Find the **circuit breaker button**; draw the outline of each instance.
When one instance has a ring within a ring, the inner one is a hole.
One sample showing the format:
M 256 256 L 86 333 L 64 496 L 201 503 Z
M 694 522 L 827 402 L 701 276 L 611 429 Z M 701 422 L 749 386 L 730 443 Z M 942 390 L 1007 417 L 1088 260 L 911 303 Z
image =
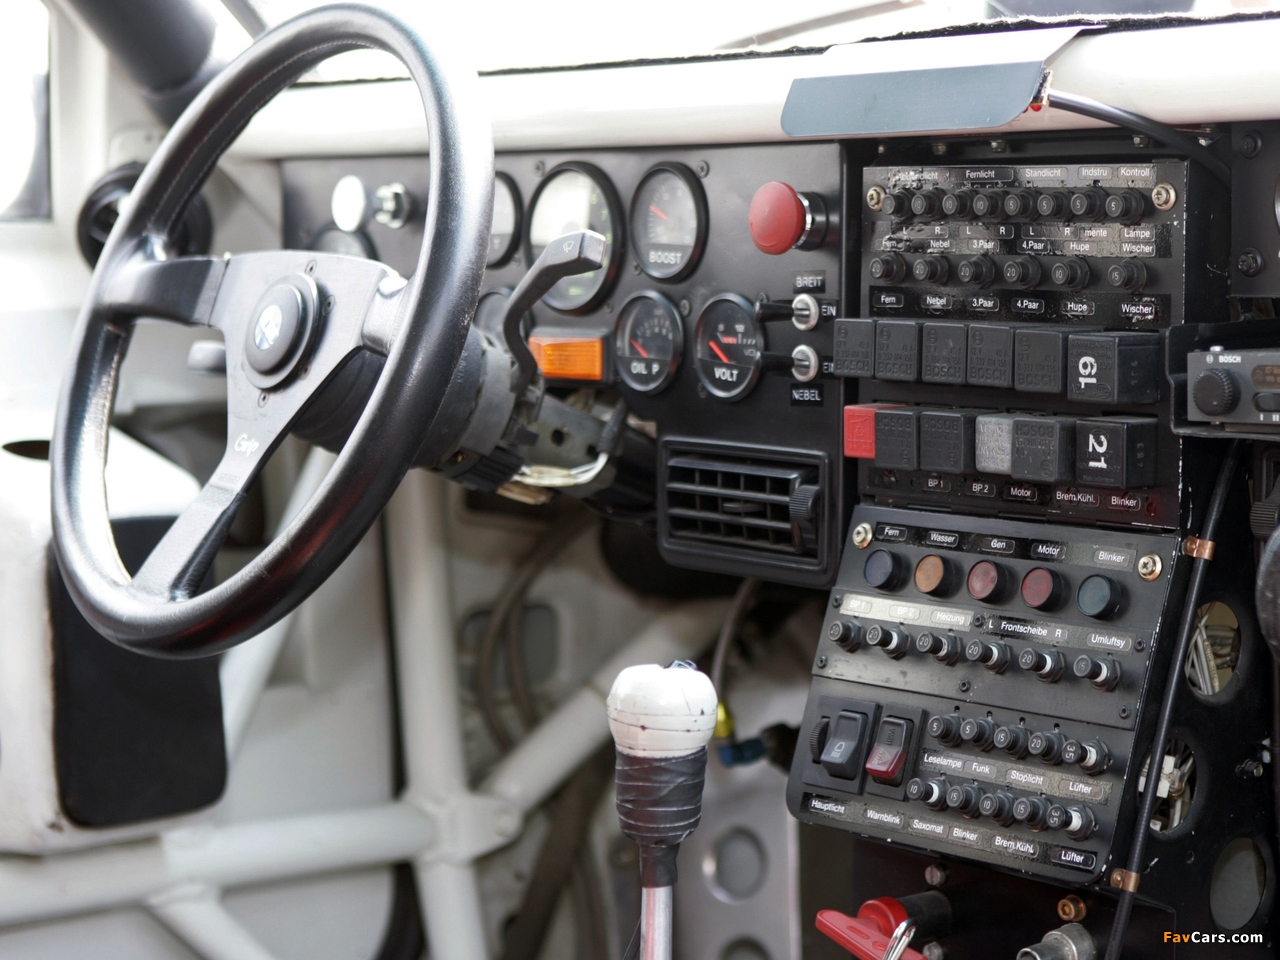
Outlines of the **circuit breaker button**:
M 913 726 L 911 721 L 896 717 L 886 716 L 881 720 L 865 766 L 867 773 L 878 782 L 889 785 L 898 785 L 901 780 Z
M 856 781 L 860 772 L 868 717 L 864 714 L 842 710 L 830 723 L 826 740 L 819 762 L 831 777 Z

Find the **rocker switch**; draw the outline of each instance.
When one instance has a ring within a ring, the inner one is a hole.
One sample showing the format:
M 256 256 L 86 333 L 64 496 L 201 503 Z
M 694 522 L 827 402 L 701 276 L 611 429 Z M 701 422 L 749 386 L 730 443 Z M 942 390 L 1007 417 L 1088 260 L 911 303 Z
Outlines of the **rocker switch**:
M 897 786 L 901 781 L 907 753 L 910 744 L 912 729 L 911 721 L 897 717 L 887 716 L 881 720 L 865 766 L 866 771 L 876 781 L 883 784 Z
M 831 722 L 825 744 L 819 762 L 831 777 L 849 780 L 858 780 L 864 749 L 864 739 L 868 724 L 866 714 L 842 711 Z

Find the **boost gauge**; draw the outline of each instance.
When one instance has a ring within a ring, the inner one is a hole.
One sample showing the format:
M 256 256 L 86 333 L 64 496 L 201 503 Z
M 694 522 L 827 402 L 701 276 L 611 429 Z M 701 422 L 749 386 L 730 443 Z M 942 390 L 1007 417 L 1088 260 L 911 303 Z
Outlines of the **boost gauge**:
M 697 372 L 702 383 L 711 394 L 723 400 L 734 401 L 740 399 L 750 391 L 758 379 L 762 368 L 765 343 L 763 327 L 755 320 L 753 304 L 738 294 L 722 294 L 709 300 L 697 320 L 695 332 L 695 351 Z
M 656 392 L 668 384 L 677 370 L 683 353 L 684 331 L 678 312 L 668 299 L 660 294 L 646 292 L 635 295 L 624 304 L 615 328 L 615 352 L 617 369 L 624 382 L 633 389 L 642 392 Z
M 696 176 L 684 165 L 676 163 L 659 163 L 646 172 L 632 199 L 630 221 L 633 241 L 639 266 L 649 275 L 660 280 L 676 281 L 688 276 L 696 266 L 704 247 L 707 228 L 707 206 L 705 196 Z

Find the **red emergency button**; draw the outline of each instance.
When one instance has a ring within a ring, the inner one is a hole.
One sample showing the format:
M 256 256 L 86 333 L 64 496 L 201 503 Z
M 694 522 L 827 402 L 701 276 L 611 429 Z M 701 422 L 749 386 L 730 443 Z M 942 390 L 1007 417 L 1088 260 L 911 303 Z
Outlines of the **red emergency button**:
M 865 765 L 868 774 L 878 782 L 890 785 L 897 785 L 901 780 L 912 729 L 911 722 L 901 718 L 886 716 L 881 721 L 872 748 Z
M 764 253 L 774 255 L 783 254 L 794 247 L 805 231 L 806 219 L 806 210 L 796 190 L 786 183 L 776 181 L 765 184 L 756 191 L 749 209 L 749 230 L 755 244 Z
M 844 406 L 844 456 L 853 458 L 874 459 L 876 450 L 875 437 L 875 414 L 878 410 L 898 408 L 903 404 L 879 403 Z

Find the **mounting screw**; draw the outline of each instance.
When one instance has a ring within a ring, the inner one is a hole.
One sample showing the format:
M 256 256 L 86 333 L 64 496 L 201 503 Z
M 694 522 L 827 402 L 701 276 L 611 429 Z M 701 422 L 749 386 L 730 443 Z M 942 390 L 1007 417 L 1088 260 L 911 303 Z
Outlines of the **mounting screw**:
M 948 871 L 945 865 L 935 863 L 927 866 L 924 873 L 926 882 L 929 886 L 936 887 L 943 885 L 948 879 Z
M 637 262 L 632 262 L 632 270 L 634 274 L 639 275 L 641 272 L 641 265 Z
M 1119 710 L 1119 715 L 1121 719 L 1127 720 L 1131 714 L 1131 709 L 1127 706 L 1122 706 Z
M 1145 640 L 1141 638 L 1137 638 L 1134 643 L 1134 651 L 1140 653 L 1145 651 Z
M 1152 203 L 1157 210 L 1164 211 L 1170 210 L 1176 205 L 1177 193 L 1173 185 L 1166 182 L 1156 184 L 1152 191 Z
M 828 663 L 828 659 L 825 655 L 821 655 L 817 657 L 816 664 L 819 669 L 825 668 Z
M 1122 888 L 1124 884 L 1125 872 L 1123 868 L 1116 868 L 1111 871 L 1110 878 L 1110 886 L 1117 888 Z
M 539 160 L 534 163 L 534 172 L 537 177 L 542 177 L 546 171 L 545 161 Z
M 1263 145 L 1262 134 L 1258 131 L 1254 130 L 1243 133 L 1238 146 L 1239 153 L 1246 159 L 1255 159 L 1261 155 Z
M 841 605 L 843 600 L 843 596 L 837 593 L 832 595 L 831 600 L 831 606 L 838 609 Z
M 331 312 L 335 304 L 335 298 L 332 296 L 327 296 L 323 302 L 323 311 L 326 315 Z
M 305 273 L 309 275 L 314 273 L 316 268 L 316 261 L 312 261 L 308 262 L 305 268 Z
M 873 535 L 872 525 L 866 522 L 862 522 L 855 527 L 852 534 L 853 543 L 860 549 L 864 549 L 872 543 Z
M 881 209 L 881 204 L 885 194 L 885 190 L 877 184 L 868 189 L 866 197 L 867 204 L 870 209 L 878 211 Z
M 707 161 L 703 160 L 696 163 L 696 169 L 697 175 L 701 178 L 706 178 L 709 174 L 710 169 Z
M 682 316 L 686 318 L 691 314 L 691 302 L 687 299 L 681 299 L 678 305 L 678 308 Z
M 1236 262 L 1236 267 L 1239 272 L 1246 277 L 1254 277 L 1261 273 L 1265 265 L 1263 258 L 1260 252 L 1253 248 L 1248 248 L 1239 255 Z
M 1078 896 L 1074 894 L 1070 894 L 1062 899 L 1057 906 L 1057 914 L 1064 922 L 1077 922 L 1085 918 L 1087 911 L 1084 901 Z
M 945 156 L 948 151 L 948 145 L 943 142 L 932 143 L 931 148 L 933 155 L 938 156 Z
M 993 153 L 1002 154 L 1008 152 L 1008 145 L 1006 141 L 1002 140 L 992 140 L 990 143 L 990 148 Z
M 1133 143 L 1136 148 L 1146 148 L 1150 146 L 1150 138 L 1144 135 L 1135 135 L 1133 138 Z
M 877 153 L 881 155 L 886 154 L 886 146 L 883 142 L 877 145 Z
M 972 687 L 971 682 L 967 679 L 963 679 L 958 683 L 958 688 L 961 693 L 968 693 Z
M 258 399 L 258 406 L 261 407 L 265 406 L 268 401 L 269 396 L 265 391 L 260 393 Z
M 980 614 L 975 614 L 973 618 L 973 626 L 977 628 L 981 628 L 985 623 L 985 618 Z
M 1155 554 L 1147 554 L 1140 558 L 1137 565 L 1137 570 L 1139 575 L 1143 580 L 1148 582 L 1156 580 L 1160 575 L 1162 571 L 1162 562 L 1160 557 Z

